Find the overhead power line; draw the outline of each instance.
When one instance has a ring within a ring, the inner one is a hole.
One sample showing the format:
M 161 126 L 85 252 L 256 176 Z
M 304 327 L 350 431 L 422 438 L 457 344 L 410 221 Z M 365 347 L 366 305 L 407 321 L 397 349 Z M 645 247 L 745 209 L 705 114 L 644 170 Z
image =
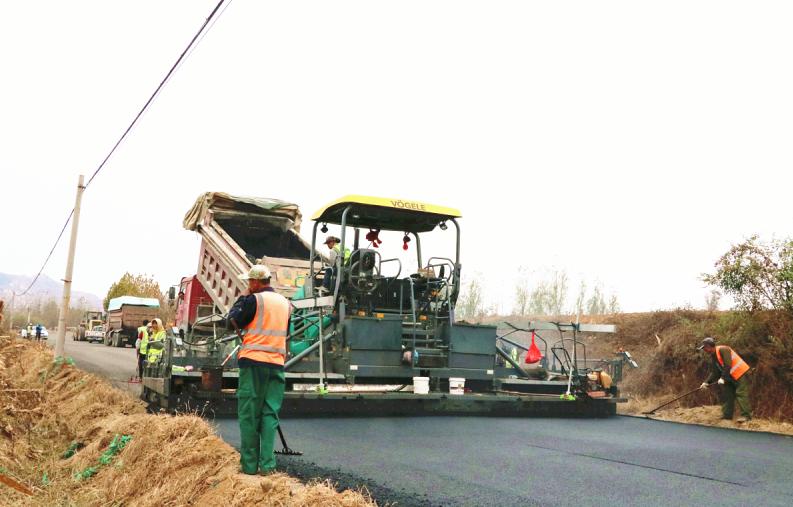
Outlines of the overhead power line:
M 211 12 L 205 21 L 165 76 L 124 132 L 91 176 L 86 184 L 86 188 L 90 185 L 93 180 L 104 167 L 107 162 L 146 110 L 175 71 L 188 52 L 207 27 L 226 0 L 220 0 Z
M 66 221 L 50 251 L 43 264 L 38 272 L 27 288 L 21 293 L 16 293 L 12 288 L 12 293 L 17 296 L 21 296 L 26 294 L 33 286 L 36 282 L 40 276 L 45 266 L 46 266 L 52 255 L 68 225 L 69 224 L 74 213 L 74 209 L 72 209 L 68 216 Z
M 151 95 L 93 173 L 85 185 L 86 189 L 98 174 L 105 166 L 107 162 L 124 140 L 140 118 L 145 112 L 164 86 L 169 80 L 182 62 L 188 55 L 193 47 L 214 24 L 213 20 L 216 16 L 226 0 L 219 0 L 197 32 L 195 34 Z M 71 220 L 74 213 L 74 209 L 72 209 L 69 214 L 65 223 L 54 243 L 49 253 L 37 274 L 26 289 L 19 293 L 12 291 L 16 296 L 21 296 L 27 294 L 37 281 L 48 263 L 64 232 Z M 233 1 L 229 0 L 226 7 Z M 220 13 L 224 12 L 225 8 Z

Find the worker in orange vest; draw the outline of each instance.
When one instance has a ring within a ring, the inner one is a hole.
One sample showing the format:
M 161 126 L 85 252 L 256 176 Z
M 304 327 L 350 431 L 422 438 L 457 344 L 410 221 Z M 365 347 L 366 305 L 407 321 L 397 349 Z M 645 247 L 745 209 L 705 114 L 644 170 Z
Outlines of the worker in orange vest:
M 275 470 L 274 441 L 279 424 L 278 416 L 284 396 L 285 384 L 284 366 L 286 355 L 286 342 L 289 326 L 291 306 L 287 299 L 274 291 L 270 285 L 271 273 L 265 265 L 253 265 L 248 274 L 239 276 L 248 283 L 248 294 L 240 297 L 229 312 L 229 321 L 242 340 L 238 356 L 239 376 L 237 393 L 238 405 L 238 416 L 241 438 L 240 453 L 241 472 L 248 474 L 267 474 Z
M 703 389 L 715 382 L 722 385 L 723 391 L 722 419 L 733 420 L 734 408 L 736 400 L 741 412 L 741 416 L 736 422 L 741 423 L 751 420 L 751 407 L 749 397 L 749 381 L 747 373 L 750 367 L 730 346 L 716 344 L 713 338 L 704 338 L 698 349 L 703 351 L 710 355 L 711 359 L 712 372 L 706 381 L 701 384 L 700 388 Z

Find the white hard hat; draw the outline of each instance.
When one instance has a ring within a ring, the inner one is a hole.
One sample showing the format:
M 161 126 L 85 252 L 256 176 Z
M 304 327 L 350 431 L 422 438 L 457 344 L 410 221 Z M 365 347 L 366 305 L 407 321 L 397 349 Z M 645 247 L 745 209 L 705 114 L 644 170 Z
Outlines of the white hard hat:
M 243 274 L 238 277 L 242 280 L 250 280 L 248 279 L 263 280 L 270 279 L 271 275 L 270 271 L 266 265 L 256 265 L 252 266 L 250 270 L 247 274 Z

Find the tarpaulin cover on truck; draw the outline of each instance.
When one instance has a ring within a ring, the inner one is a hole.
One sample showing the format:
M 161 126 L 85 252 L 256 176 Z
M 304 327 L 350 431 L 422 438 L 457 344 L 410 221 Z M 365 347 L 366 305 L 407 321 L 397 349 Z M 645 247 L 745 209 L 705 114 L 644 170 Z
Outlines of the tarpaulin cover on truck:
M 310 246 L 299 234 L 301 214 L 297 205 L 276 199 L 256 197 L 240 197 L 218 192 L 207 192 L 200 196 L 185 216 L 184 225 L 186 229 L 196 231 L 221 250 L 240 248 L 239 254 L 244 255 L 252 264 L 265 257 L 305 260 L 309 258 Z M 229 241 L 235 244 L 230 246 Z
M 292 229 L 298 233 L 300 229 L 302 215 L 297 204 L 290 203 L 276 199 L 257 197 L 236 196 L 221 192 L 207 192 L 198 197 L 192 208 L 186 214 L 183 223 L 184 227 L 189 230 L 196 230 L 207 210 L 211 210 L 217 214 L 249 213 L 264 216 L 269 216 L 288 219 L 284 230 Z
M 124 305 L 153 307 L 158 309 L 160 305 L 158 299 L 154 298 L 146 298 L 130 296 L 121 296 L 116 298 L 111 299 L 108 304 L 108 311 L 118 310 Z

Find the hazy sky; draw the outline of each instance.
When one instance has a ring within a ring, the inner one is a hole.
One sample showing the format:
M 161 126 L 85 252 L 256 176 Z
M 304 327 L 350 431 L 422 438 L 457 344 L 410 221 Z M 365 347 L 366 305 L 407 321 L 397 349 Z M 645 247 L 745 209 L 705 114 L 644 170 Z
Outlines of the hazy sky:
M 704 304 L 705 288 L 698 278 L 732 244 L 756 232 L 767 238 L 793 235 L 790 200 L 793 127 L 793 5 L 789 2 L 463 2 L 273 2 L 234 0 L 85 194 L 74 275 L 75 288 L 102 295 L 124 271 L 152 274 L 165 287 L 196 270 L 198 237 L 182 228 L 182 217 L 199 194 L 209 190 L 281 198 L 301 205 L 310 235 L 310 215 L 323 204 L 349 193 L 391 196 L 457 207 L 462 211 L 464 273 L 481 273 L 489 301 L 509 312 L 519 265 L 536 278 L 553 269 L 566 269 L 574 286 L 579 278 L 600 282 L 630 311 Z M 78 173 L 91 174 L 206 17 L 216 1 L 28 2 L 10 2 L 0 17 L 0 155 L 2 230 L 0 272 L 36 273 L 72 206 Z M 54 278 L 63 278 L 68 233 L 45 272 Z

